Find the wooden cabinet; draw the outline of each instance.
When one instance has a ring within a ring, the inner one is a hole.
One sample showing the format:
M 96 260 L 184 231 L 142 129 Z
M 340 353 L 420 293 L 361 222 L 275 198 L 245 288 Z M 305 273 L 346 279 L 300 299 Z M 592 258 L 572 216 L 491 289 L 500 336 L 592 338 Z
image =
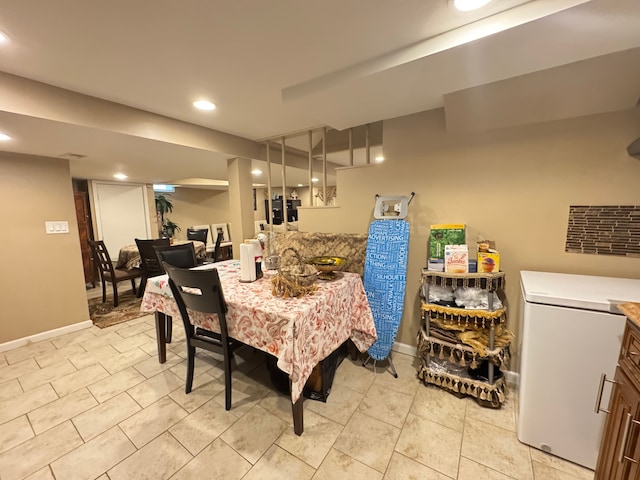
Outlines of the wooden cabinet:
M 612 392 L 608 411 L 599 409 L 607 413 L 607 418 L 600 447 L 595 477 L 596 480 L 640 480 L 640 467 L 638 463 L 640 459 L 640 369 L 638 365 L 640 358 L 640 342 L 640 330 L 632 320 L 627 320 L 622 347 L 613 383 Z M 603 377 L 600 388 L 600 396 L 602 391 L 605 378 Z
M 91 226 L 87 194 L 81 191 L 75 191 L 74 196 L 75 208 L 79 234 L 85 281 L 85 283 L 91 283 L 95 285 L 95 271 L 92 259 L 92 255 L 88 240 L 91 239 Z

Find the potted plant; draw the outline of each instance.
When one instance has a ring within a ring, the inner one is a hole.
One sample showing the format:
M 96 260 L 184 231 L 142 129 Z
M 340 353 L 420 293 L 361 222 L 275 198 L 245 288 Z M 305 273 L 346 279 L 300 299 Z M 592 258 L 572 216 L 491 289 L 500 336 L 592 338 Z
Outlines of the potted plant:
M 171 220 L 167 219 L 164 225 L 164 230 L 169 238 L 172 239 L 175 233 L 180 231 L 181 229 L 178 225 L 171 221 Z
M 155 194 L 155 201 L 156 211 L 160 221 L 160 228 L 159 233 L 160 237 L 165 237 L 172 238 L 175 233 L 181 230 L 179 226 L 167 218 L 165 218 L 165 214 L 173 212 L 173 202 L 163 194 Z

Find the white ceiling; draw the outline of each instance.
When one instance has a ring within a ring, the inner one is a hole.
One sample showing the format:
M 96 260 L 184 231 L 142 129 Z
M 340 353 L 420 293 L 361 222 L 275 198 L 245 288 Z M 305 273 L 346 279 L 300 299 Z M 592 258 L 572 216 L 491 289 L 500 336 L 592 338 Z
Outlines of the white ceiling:
M 113 0 L 106 2 L 79 0 L 5 0 L 0 3 L 0 28 L 12 41 L 0 47 L 0 71 L 10 75 L 0 76 L 0 130 L 15 138 L 0 147 L 8 151 L 56 157 L 69 152 L 87 156 L 70 162 L 74 177 L 109 179 L 116 169 L 127 172 L 131 181 L 172 182 L 188 178 L 226 181 L 226 159 L 236 156 L 258 158 L 246 140 L 237 148 L 228 134 L 223 142 L 192 142 L 225 133 L 255 142 L 321 126 L 342 129 L 444 106 L 450 128 L 468 129 L 463 119 L 478 115 L 477 100 L 481 95 L 483 108 L 501 113 L 484 128 L 497 128 L 527 122 L 527 113 L 505 114 L 503 106 L 513 104 L 515 98 L 504 93 L 512 82 L 522 100 L 529 90 L 537 99 L 549 95 L 572 98 L 560 113 L 557 106 L 548 114 L 538 109 L 529 121 L 541 121 L 633 107 L 640 94 L 640 0 L 494 0 L 488 8 L 472 14 L 457 13 L 446 0 L 325 0 L 316 3 L 297 0 Z M 142 121 L 126 106 L 177 120 L 181 139 L 154 132 L 154 124 L 167 119 L 147 115 Z M 214 112 L 195 111 L 190 102 L 205 97 L 219 105 Z M 288 183 L 306 183 L 307 173 L 287 170 Z M 86 95 L 124 106 L 91 102 Z M 62 91 L 51 87 L 66 89 L 63 101 L 50 100 Z M 344 155 L 329 157 L 336 164 L 344 163 Z M 287 142 L 303 149 L 306 139 Z M 25 78 L 46 84 L 36 89 Z M 585 72 L 594 78 L 585 86 Z M 600 78 L 601 65 L 606 65 L 606 75 Z M 573 78 L 585 88 L 574 89 Z M 603 60 L 615 54 L 616 61 Z

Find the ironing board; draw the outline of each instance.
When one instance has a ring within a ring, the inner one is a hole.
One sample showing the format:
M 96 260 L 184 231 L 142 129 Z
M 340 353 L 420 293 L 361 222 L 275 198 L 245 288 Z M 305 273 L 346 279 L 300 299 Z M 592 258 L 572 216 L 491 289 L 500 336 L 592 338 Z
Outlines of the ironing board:
M 389 365 L 393 374 L 397 379 L 397 373 L 389 356 L 397 334 L 403 311 L 405 293 L 408 251 L 409 225 L 407 221 L 395 218 L 374 220 L 370 225 L 366 251 L 364 274 L 364 288 L 369 302 L 377 332 L 378 339 L 368 350 L 369 357 L 374 359 L 374 370 L 375 361 L 389 359 Z

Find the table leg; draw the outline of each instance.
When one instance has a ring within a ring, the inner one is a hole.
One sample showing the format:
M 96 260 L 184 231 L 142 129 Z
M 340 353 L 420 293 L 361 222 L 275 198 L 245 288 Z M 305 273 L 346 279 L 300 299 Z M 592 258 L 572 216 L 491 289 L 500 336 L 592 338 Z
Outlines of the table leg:
M 292 411 L 294 427 L 294 433 L 299 436 L 303 433 L 304 429 L 303 414 L 303 405 L 304 397 L 302 394 L 295 403 L 292 403 Z
M 158 353 L 158 357 L 159 363 L 166 363 L 166 325 L 167 321 L 166 316 L 163 312 L 156 311 L 155 314 L 156 332 Z

